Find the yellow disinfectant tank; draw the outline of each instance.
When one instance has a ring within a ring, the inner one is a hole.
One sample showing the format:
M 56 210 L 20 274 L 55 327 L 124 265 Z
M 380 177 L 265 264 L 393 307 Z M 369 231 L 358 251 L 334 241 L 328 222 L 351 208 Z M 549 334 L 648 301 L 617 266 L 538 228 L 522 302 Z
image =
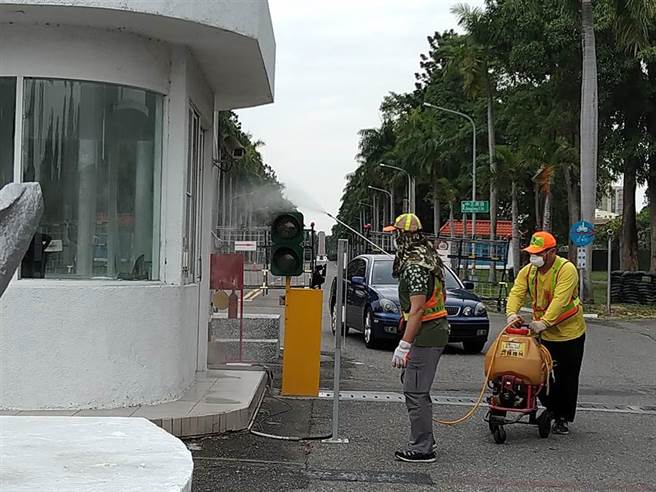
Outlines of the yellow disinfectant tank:
M 485 358 L 485 370 L 488 380 L 492 380 L 499 376 L 510 374 L 523 379 L 527 384 L 536 385 L 546 384 L 548 377 L 553 365 L 551 356 L 547 349 L 526 329 L 508 327 L 501 334 L 486 353 Z

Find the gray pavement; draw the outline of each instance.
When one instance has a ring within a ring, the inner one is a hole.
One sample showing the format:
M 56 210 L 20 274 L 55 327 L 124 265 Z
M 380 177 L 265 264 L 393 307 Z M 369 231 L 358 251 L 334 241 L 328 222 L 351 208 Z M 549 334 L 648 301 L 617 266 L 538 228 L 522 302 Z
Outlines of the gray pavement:
M 393 460 L 393 452 L 403 446 L 408 432 L 408 421 L 404 403 L 341 401 L 340 434 L 349 439 L 349 444 L 330 444 L 319 441 L 291 442 L 258 437 L 244 432 L 190 442 L 195 461 L 194 490 L 633 490 L 656 490 L 656 415 L 593 411 L 579 412 L 570 435 L 540 439 L 534 427 L 516 425 L 507 427 L 508 439 L 505 445 L 495 445 L 483 420 L 484 409 L 466 423 L 454 427 L 436 426 L 438 462 L 426 465 L 401 463 Z M 656 320 L 641 320 L 637 322 L 590 322 L 581 379 L 581 402 L 614 405 L 622 404 L 656 408 Z M 277 380 L 270 396 L 265 399 L 254 427 L 267 433 L 290 436 L 316 436 L 329 433 L 331 426 L 331 401 L 314 399 L 279 399 L 274 397 L 279 386 L 279 364 L 273 368 Z M 392 347 L 375 350 L 366 349 L 360 335 L 355 333 L 347 337 L 343 355 L 342 390 L 401 392 L 399 373 L 390 366 Z M 448 348 L 440 363 L 432 394 L 471 396 L 478 393 L 482 380 L 483 355 L 465 355 L 457 345 Z M 321 388 L 332 389 L 332 339 L 326 313 L 322 338 Z M 277 312 L 278 293 L 274 291 L 268 296 L 260 296 L 245 307 L 245 312 Z M 434 410 L 438 418 L 454 418 L 464 414 L 468 407 L 435 405 Z M 502 326 L 505 317 L 491 312 L 492 339 Z

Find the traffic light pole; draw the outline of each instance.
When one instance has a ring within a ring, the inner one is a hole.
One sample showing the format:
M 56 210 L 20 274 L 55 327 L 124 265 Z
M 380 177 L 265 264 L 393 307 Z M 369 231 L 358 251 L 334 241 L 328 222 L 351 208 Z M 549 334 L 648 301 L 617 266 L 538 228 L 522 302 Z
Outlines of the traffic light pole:
M 349 443 L 348 438 L 339 438 L 339 399 L 340 383 L 341 361 L 341 350 L 343 329 L 344 293 L 344 273 L 348 248 L 348 240 L 344 239 L 338 239 L 337 264 L 336 293 L 335 345 L 334 354 L 334 376 L 332 429 L 331 437 L 323 442 L 330 443 Z

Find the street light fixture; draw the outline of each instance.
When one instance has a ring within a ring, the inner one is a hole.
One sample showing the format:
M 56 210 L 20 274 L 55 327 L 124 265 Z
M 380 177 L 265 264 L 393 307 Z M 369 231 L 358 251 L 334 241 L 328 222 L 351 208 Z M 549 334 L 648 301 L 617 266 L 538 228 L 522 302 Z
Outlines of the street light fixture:
M 404 169 L 381 162 L 379 165 L 381 167 L 393 169 L 399 171 L 403 173 L 407 176 L 408 180 L 408 211 L 411 213 L 415 213 L 415 194 L 414 190 L 415 186 L 414 178 Z
M 423 106 L 458 115 L 468 120 L 472 126 L 473 131 L 472 142 L 472 200 L 476 202 L 476 127 L 472 118 L 464 113 L 428 103 L 424 101 Z M 476 234 L 476 214 L 472 212 L 472 239 L 474 239 Z M 466 235 L 466 231 L 463 223 L 463 230 Z
M 369 189 L 384 193 L 388 195 L 390 200 L 389 207 L 390 205 L 389 212 L 390 219 L 389 224 L 393 223 L 394 219 L 393 214 L 393 196 L 391 192 L 390 191 L 372 186 L 368 186 Z

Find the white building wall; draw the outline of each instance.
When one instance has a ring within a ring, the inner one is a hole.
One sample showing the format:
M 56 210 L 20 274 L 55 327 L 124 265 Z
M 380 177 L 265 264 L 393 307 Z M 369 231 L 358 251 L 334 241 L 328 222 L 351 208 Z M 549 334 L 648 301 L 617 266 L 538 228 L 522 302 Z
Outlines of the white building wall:
M 88 281 L 56 281 L 22 280 L 11 285 L 0 303 L 0 408 L 9 409 L 101 408 L 127 407 L 149 402 L 169 401 L 178 398 L 192 382 L 196 364 L 196 326 L 187 321 L 196 317 L 197 288 L 193 286 L 169 286 L 158 283 L 119 283 Z

